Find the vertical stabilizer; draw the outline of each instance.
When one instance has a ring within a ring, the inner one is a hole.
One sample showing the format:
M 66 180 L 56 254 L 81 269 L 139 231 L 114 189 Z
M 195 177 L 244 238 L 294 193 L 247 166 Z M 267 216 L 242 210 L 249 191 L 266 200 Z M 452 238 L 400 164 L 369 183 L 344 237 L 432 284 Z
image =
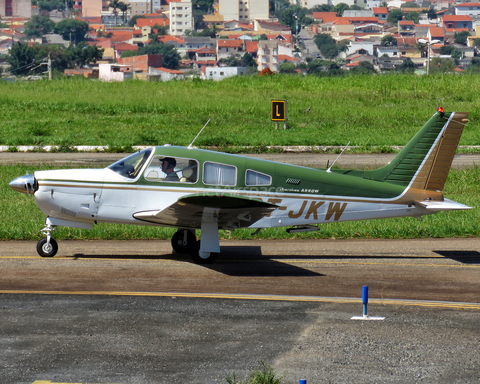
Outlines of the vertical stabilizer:
M 390 163 L 376 170 L 364 172 L 365 178 L 397 184 L 419 190 L 442 191 L 456 151 L 464 126 L 468 120 L 468 112 L 453 112 L 449 113 L 437 112 Z

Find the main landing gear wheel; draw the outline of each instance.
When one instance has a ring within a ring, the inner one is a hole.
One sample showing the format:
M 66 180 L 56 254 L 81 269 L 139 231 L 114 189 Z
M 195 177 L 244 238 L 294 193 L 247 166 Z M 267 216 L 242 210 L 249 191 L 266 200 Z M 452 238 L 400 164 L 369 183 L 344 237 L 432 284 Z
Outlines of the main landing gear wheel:
M 204 252 L 200 251 L 200 241 L 196 241 L 194 245 L 191 250 L 191 256 L 194 262 L 198 264 L 210 264 L 214 262 L 218 254 L 217 253 L 209 252 Z
M 196 240 L 195 234 L 188 230 L 178 230 L 173 236 L 171 240 L 171 244 L 174 251 L 179 254 L 187 254 L 191 252 L 192 247 L 194 247 Z
M 58 246 L 57 242 L 53 239 L 52 240 L 51 238 L 49 243 L 47 243 L 47 238 L 42 238 L 37 244 L 37 253 L 42 257 L 51 257 L 55 256 L 58 250 Z

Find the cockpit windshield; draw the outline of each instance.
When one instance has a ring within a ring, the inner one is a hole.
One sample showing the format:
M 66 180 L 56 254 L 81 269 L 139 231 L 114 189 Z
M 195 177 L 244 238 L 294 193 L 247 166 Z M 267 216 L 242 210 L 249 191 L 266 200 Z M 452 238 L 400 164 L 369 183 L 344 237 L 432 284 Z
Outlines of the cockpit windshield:
M 137 152 L 117 161 L 109 166 L 107 168 L 125 177 L 133 179 L 138 175 L 140 171 L 152 152 L 153 148 L 149 148 Z

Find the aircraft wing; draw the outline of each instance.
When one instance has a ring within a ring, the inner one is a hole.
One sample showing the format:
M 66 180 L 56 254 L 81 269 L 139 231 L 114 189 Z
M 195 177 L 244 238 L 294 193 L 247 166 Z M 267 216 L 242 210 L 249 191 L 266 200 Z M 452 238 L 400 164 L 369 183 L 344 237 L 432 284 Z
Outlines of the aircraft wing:
M 277 208 L 277 205 L 264 202 L 260 200 L 248 198 L 230 194 L 193 194 L 182 197 L 175 203 L 161 210 L 154 210 L 142 211 L 134 213 L 133 217 L 139 220 L 169 226 L 192 228 L 200 228 L 202 223 L 209 222 L 217 222 L 219 229 L 232 229 L 249 227 L 257 221 L 268 215 Z

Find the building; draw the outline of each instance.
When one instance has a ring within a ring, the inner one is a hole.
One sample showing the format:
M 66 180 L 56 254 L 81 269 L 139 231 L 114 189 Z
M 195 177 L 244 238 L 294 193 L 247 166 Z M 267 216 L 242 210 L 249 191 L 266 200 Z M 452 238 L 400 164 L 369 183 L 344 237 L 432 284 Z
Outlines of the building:
M 82 17 L 100 17 L 102 16 L 102 12 L 108 12 L 109 10 L 109 6 L 108 8 L 109 1 L 103 0 L 83 0 L 82 3 L 81 7 Z
M 194 29 L 192 9 L 192 2 L 185 0 L 172 0 L 170 3 L 170 36 L 181 36 L 185 34 L 185 31 L 189 30 L 193 31 Z
M 261 40 L 258 45 L 257 58 L 257 68 L 259 72 L 265 69 L 265 68 L 269 68 L 272 72 L 279 72 L 278 51 L 278 42 L 269 40 Z
M 471 2 L 473 3 L 465 3 L 452 5 L 455 9 L 455 15 L 456 15 L 480 16 L 480 3 L 475 3 Z
M 165 0 L 129 0 L 127 1 L 131 6 L 131 16 L 137 15 L 152 14 L 162 10 L 162 3 L 165 3 Z
M 204 79 L 211 80 L 219 81 L 229 77 L 245 75 L 247 71 L 247 67 L 220 67 L 217 66 L 213 67 L 204 67 L 204 73 L 202 73 Z
M 269 0 L 215 0 L 214 3 L 216 14 L 223 16 L 225 20 L 237 20 L 242 22 L 246 22 L 250 20 L 258 19 L 262 20 L 269 19 Z
M 29 19 L 32 17 L 32 7 L 31 0 L 0 0 L 0 17 L 7 17 L 14 16 L 21 17 Z

